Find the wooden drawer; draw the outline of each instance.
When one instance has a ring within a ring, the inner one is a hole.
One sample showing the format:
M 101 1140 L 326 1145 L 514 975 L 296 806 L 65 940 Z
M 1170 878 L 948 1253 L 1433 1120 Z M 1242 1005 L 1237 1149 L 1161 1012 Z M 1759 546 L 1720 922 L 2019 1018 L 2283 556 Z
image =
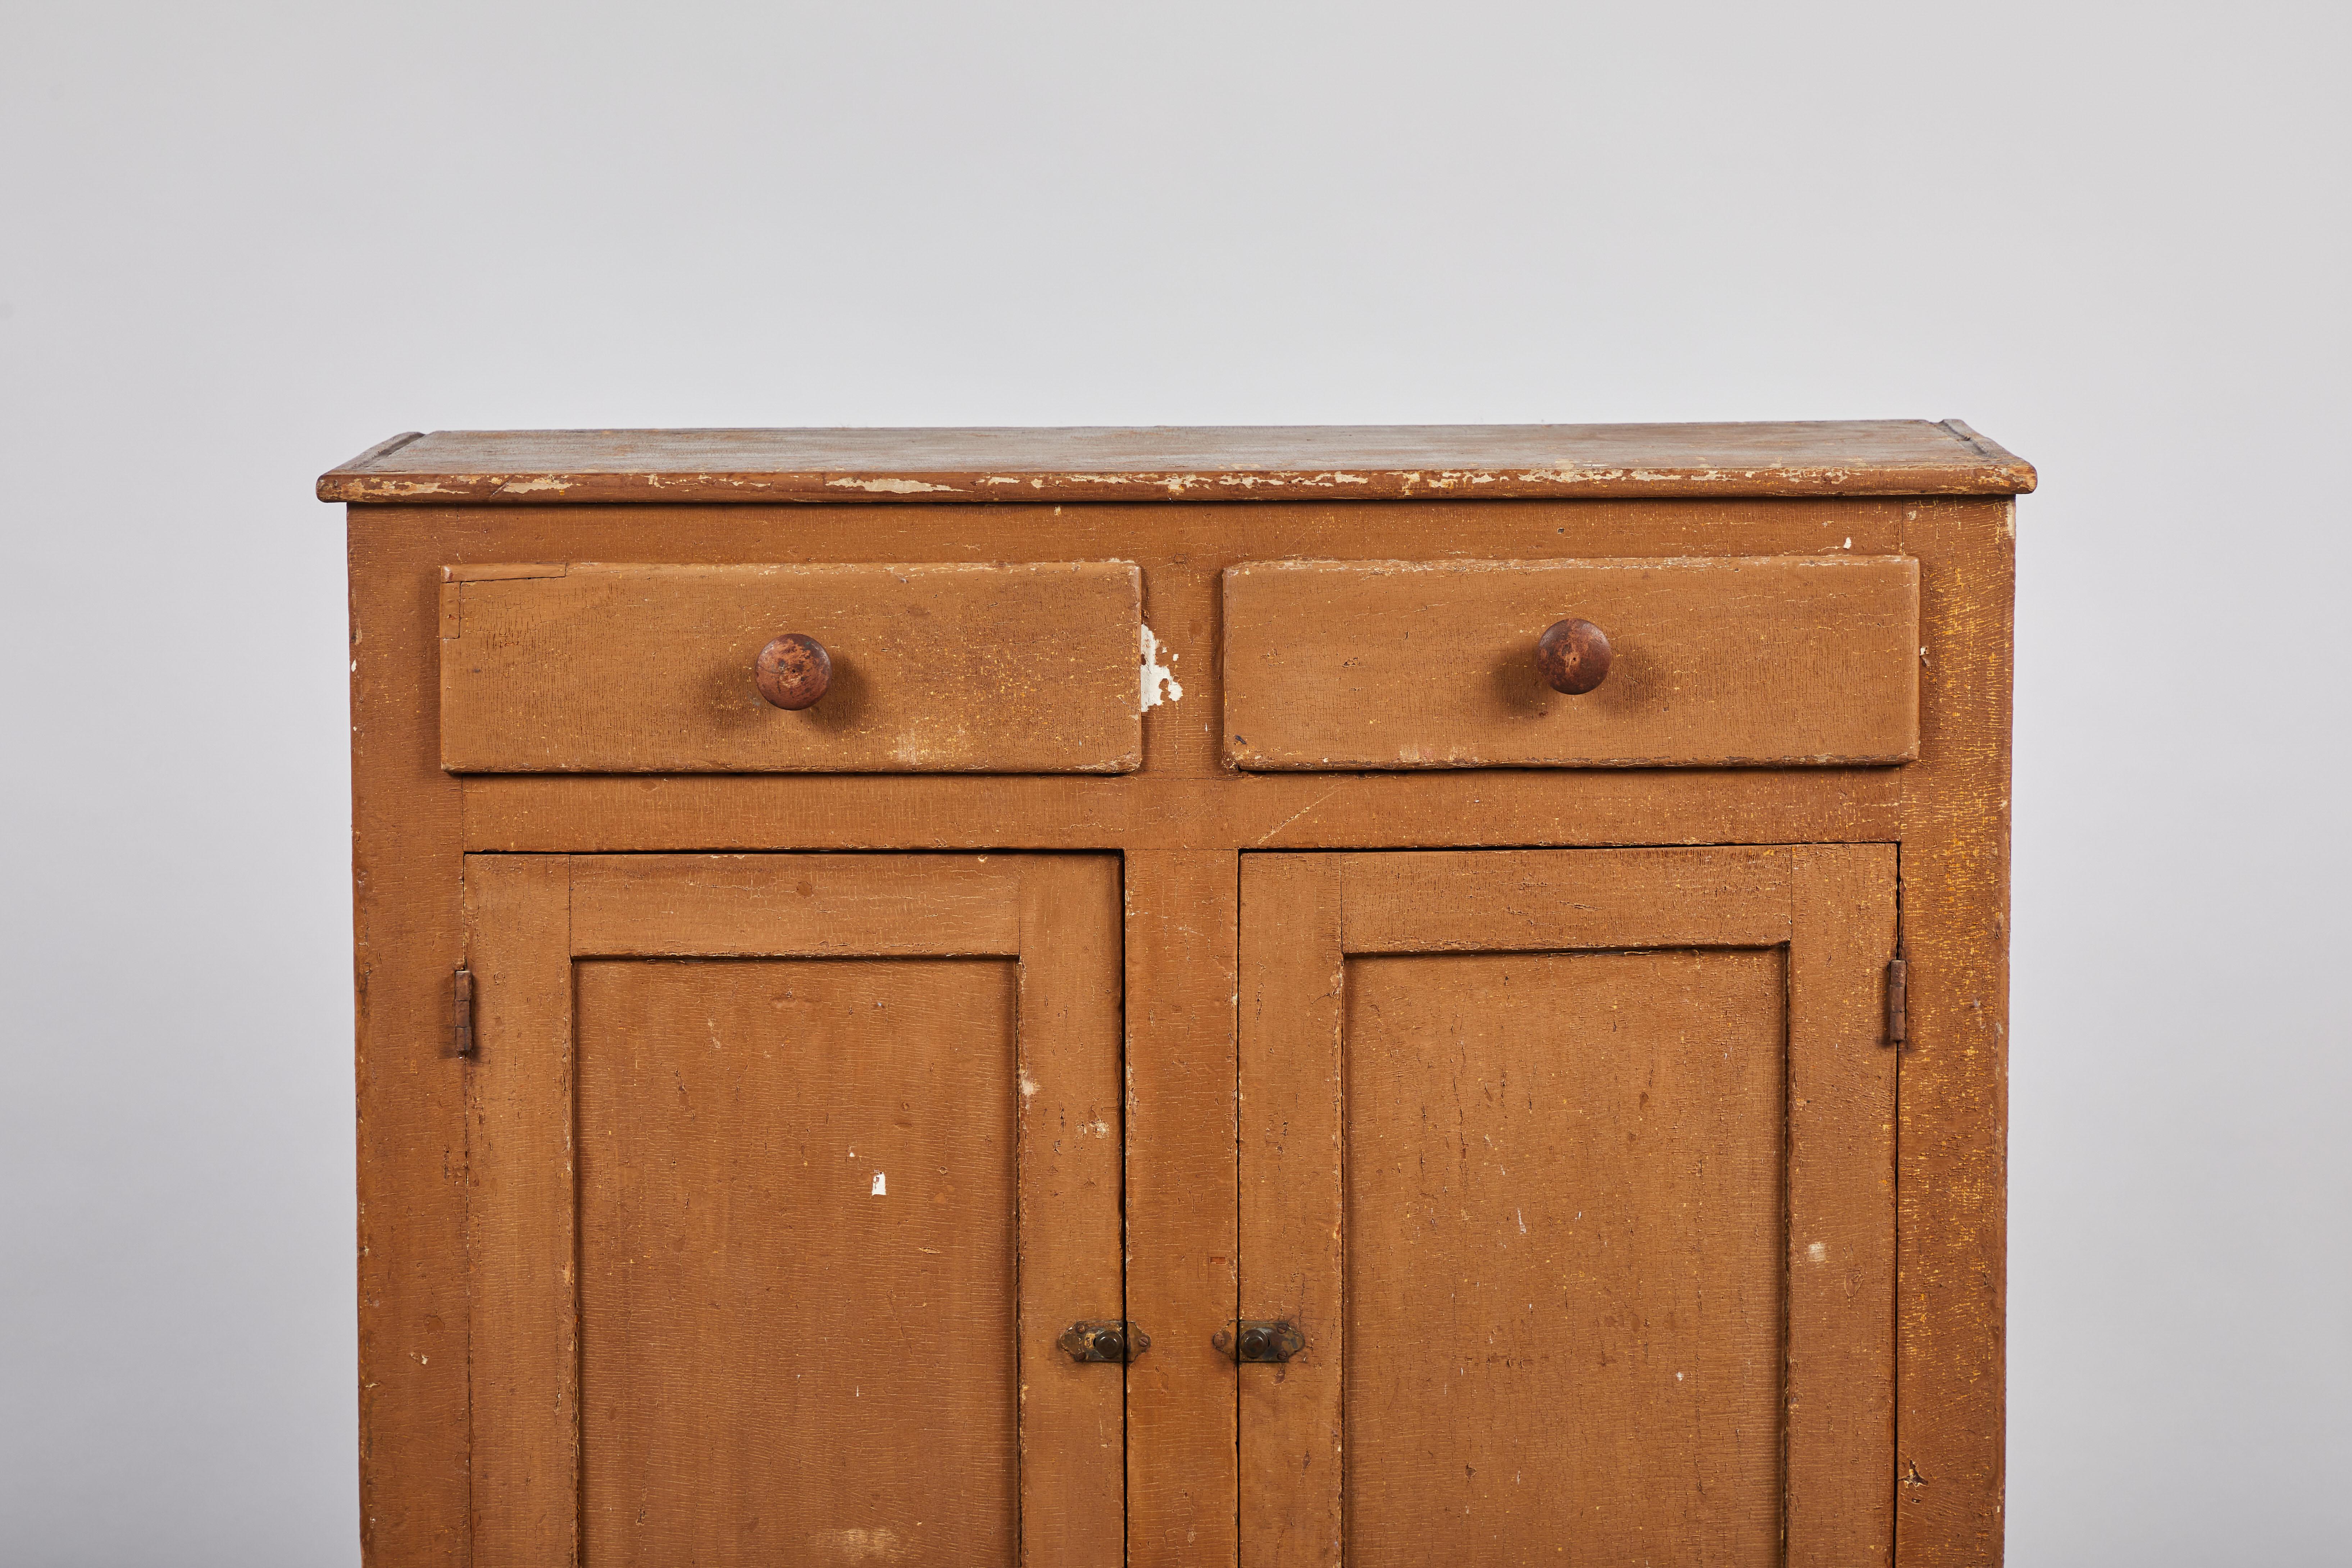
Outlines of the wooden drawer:
M 1094 562 L 1006 564 L 598 565 L 583 563 L 448 567 L 442 591 L 441 714 L 443 767 L 459 773 L 593 772 L 1127 773 L 1139 765 L 1140 577 L 1131 563 Z M 816 638 L 832 658 L 832 681 L 815 706 L 787 712 L 764 701 L 752 679 L 761 647 L 787 631 Z
M 1287 561 L 1243 563 L 1223 574 L 1225 756 L 1241 770 L 1812 765 L 1903 763 L 1917 756 L 1918 572 L 1915 559 L 1843 555 L 1566 561 Z M 1605 681 L 1580 697 L 1556 693 L 1540 678 L 1533 654 L 1543 631 L 1569 616 L 1591 621 L 1605 631 L 1614 657 Z

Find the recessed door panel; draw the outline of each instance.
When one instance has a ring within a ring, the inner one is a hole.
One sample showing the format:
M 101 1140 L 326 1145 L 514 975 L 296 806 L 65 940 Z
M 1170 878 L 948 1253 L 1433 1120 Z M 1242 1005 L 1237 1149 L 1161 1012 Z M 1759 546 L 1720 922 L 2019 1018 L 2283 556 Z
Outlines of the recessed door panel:
M 1006 1561 L 1013 1557 L 1017 1506 L 1015 965 L 1004 959 L 583 962 L 577 968 L 584 1560 L 598 1564 Z
M 1345 1515 L 1348 1561 L 1362 1565 L 1507 1560 L 1575 1542 L 1577 1561 L 1772 1564 L 1779 1554 L 1783 984 L 1776 950 L 1374 956 L 1349 960 L 1347 979 Z

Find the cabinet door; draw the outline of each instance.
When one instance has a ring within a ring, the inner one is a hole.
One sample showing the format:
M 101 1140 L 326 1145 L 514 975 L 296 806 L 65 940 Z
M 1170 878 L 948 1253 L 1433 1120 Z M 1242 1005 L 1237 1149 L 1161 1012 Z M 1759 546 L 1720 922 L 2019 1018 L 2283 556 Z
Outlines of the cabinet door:
M 1895 1052 L 1883 1046 L 1883 974 L 1895 941 L 1895 856 L 1891 845 L 1798 847 L 1246 856 L 1242 879 L 1240 1319 L 1296 1324 L 1304 1345 L 1289 1361 L 1239 1369 L 1243 1564 L 1885 1563 L 1893 1540 Z
M 482 856 L 467 858 L 468 963 L 478 990 L 467 1150 L 474 1561 L 487 1568 L 813 1563 L 1117 1564 L 1122 1550 L 1123 1365 L 1076 1361 L 1056 1341 L 1075 1322 L 1122 1320 L 1118 863 L 1107 856 Z

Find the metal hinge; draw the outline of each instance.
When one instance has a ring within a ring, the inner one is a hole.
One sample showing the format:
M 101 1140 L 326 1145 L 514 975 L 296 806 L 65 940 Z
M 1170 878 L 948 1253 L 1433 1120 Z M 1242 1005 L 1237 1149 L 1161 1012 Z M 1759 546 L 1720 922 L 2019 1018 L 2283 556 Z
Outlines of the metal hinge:
M 1907 1044 L 1907 967 L 1905 960 L 1899 953 L 1887 963 L 1885 973 L 1885 1045 L 1899 1048 Z
M 452 1054 L 461 1058 L 472 1057 L 475 1052 L 473 1009 L 474 991 L 473 977 L 467 969 L 460 967 L 454 972 L 452 995 Z

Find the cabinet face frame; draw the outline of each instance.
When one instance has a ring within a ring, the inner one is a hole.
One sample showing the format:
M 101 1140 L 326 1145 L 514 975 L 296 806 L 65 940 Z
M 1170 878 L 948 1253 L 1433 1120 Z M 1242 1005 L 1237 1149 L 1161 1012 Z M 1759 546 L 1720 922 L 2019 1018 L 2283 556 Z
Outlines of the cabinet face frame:
M 1906 1568 L 1997 1564 L 2001 1534 L 2010 641 L 2015 502 L 2007 495 L 1763 496 L 1729 491 L 1705 496 L 1063 504 L 1059 506 L 362 504 L 350 507 L 356 934 L 362 1533 L 371 1564 L 468 1562 L 465 1073 L 449 1057 L 450 974 L 465 959 L 463 858 L 467 853 L 1094 851 L 1124 857 L 1129 1058 L 1129 1313 L 1156 1335 L 1129 1376 L 1129 1550 L 1134 1563 L 1228 1565 L 1235 1555 L 1234 1369 L 1206 1344 L 1160 1325 L 1213 1321 L 1234 1310 L 1238 856 L 1255 850 L 1897 843 L 1911 1002 L 1898 1121 L 1896 1563 Z M 1185 694 L 1143 714 L 1144 768 L 1122 778 L 834 776 L 454 777 L 441 770 L 435 695 L 438 595 L 446 566 L 536 561 L 723 563 L 1111 559 L 1142 568 L 1146 618 Z M 1843 548 L 1920 562 L 1920 760 L 1900 768 L 1232 775 L 1216 757 L 1218 573 L 1244 560 L 1798 555 Z
M 1346 1361 L 1350 960 L 1373 956 L 1769 950 L 1781 956 L 1781 1151 L 1779 1454 L 1782 1557 L 1786 1563 L 1885 1563 L 1893 1549 L 1895 1053 L 1884 1044 L 1882 977 L 1895 943 L 1896 858 L 1892 845 L 1810 847 L 1244 855 L 1241 872 L 1241 1318 L 1298 1322 L 1306 1347 L 1284 1366 L 1244 1368 L 1240 1380 L 1240 1562 L 1247 1568 L 1319 1568 L 1342 1562 L 1347 1520 Z M 1512 1561 L 1537 1543 L 1508 1543 Z
M 472 1552 L 479 1562 L 560 1565 L 580 1562 L 583 1547 L 581 1259 L 574 963 L 584 959 L 997 958 L 1017 964 L 1013 1102 L 1017 1279 L 1014 1422 L 1020 1561 L 1107 1566 L 1124 1557 L 1123 1510 L 1100 1506 L 1103 1485 L 1124 1472 L 1123 1367 L 1076 1363 L 1055 1342 L 1072 1321 L 1125 1318 L 1121 1260 L 1120 950 L 1118 865 L 1109 856 L 712 856 L 597 857 L 472 855 L 466 861 L 468 971 L 475 984 L 475 1052 L 466 1065 Z

